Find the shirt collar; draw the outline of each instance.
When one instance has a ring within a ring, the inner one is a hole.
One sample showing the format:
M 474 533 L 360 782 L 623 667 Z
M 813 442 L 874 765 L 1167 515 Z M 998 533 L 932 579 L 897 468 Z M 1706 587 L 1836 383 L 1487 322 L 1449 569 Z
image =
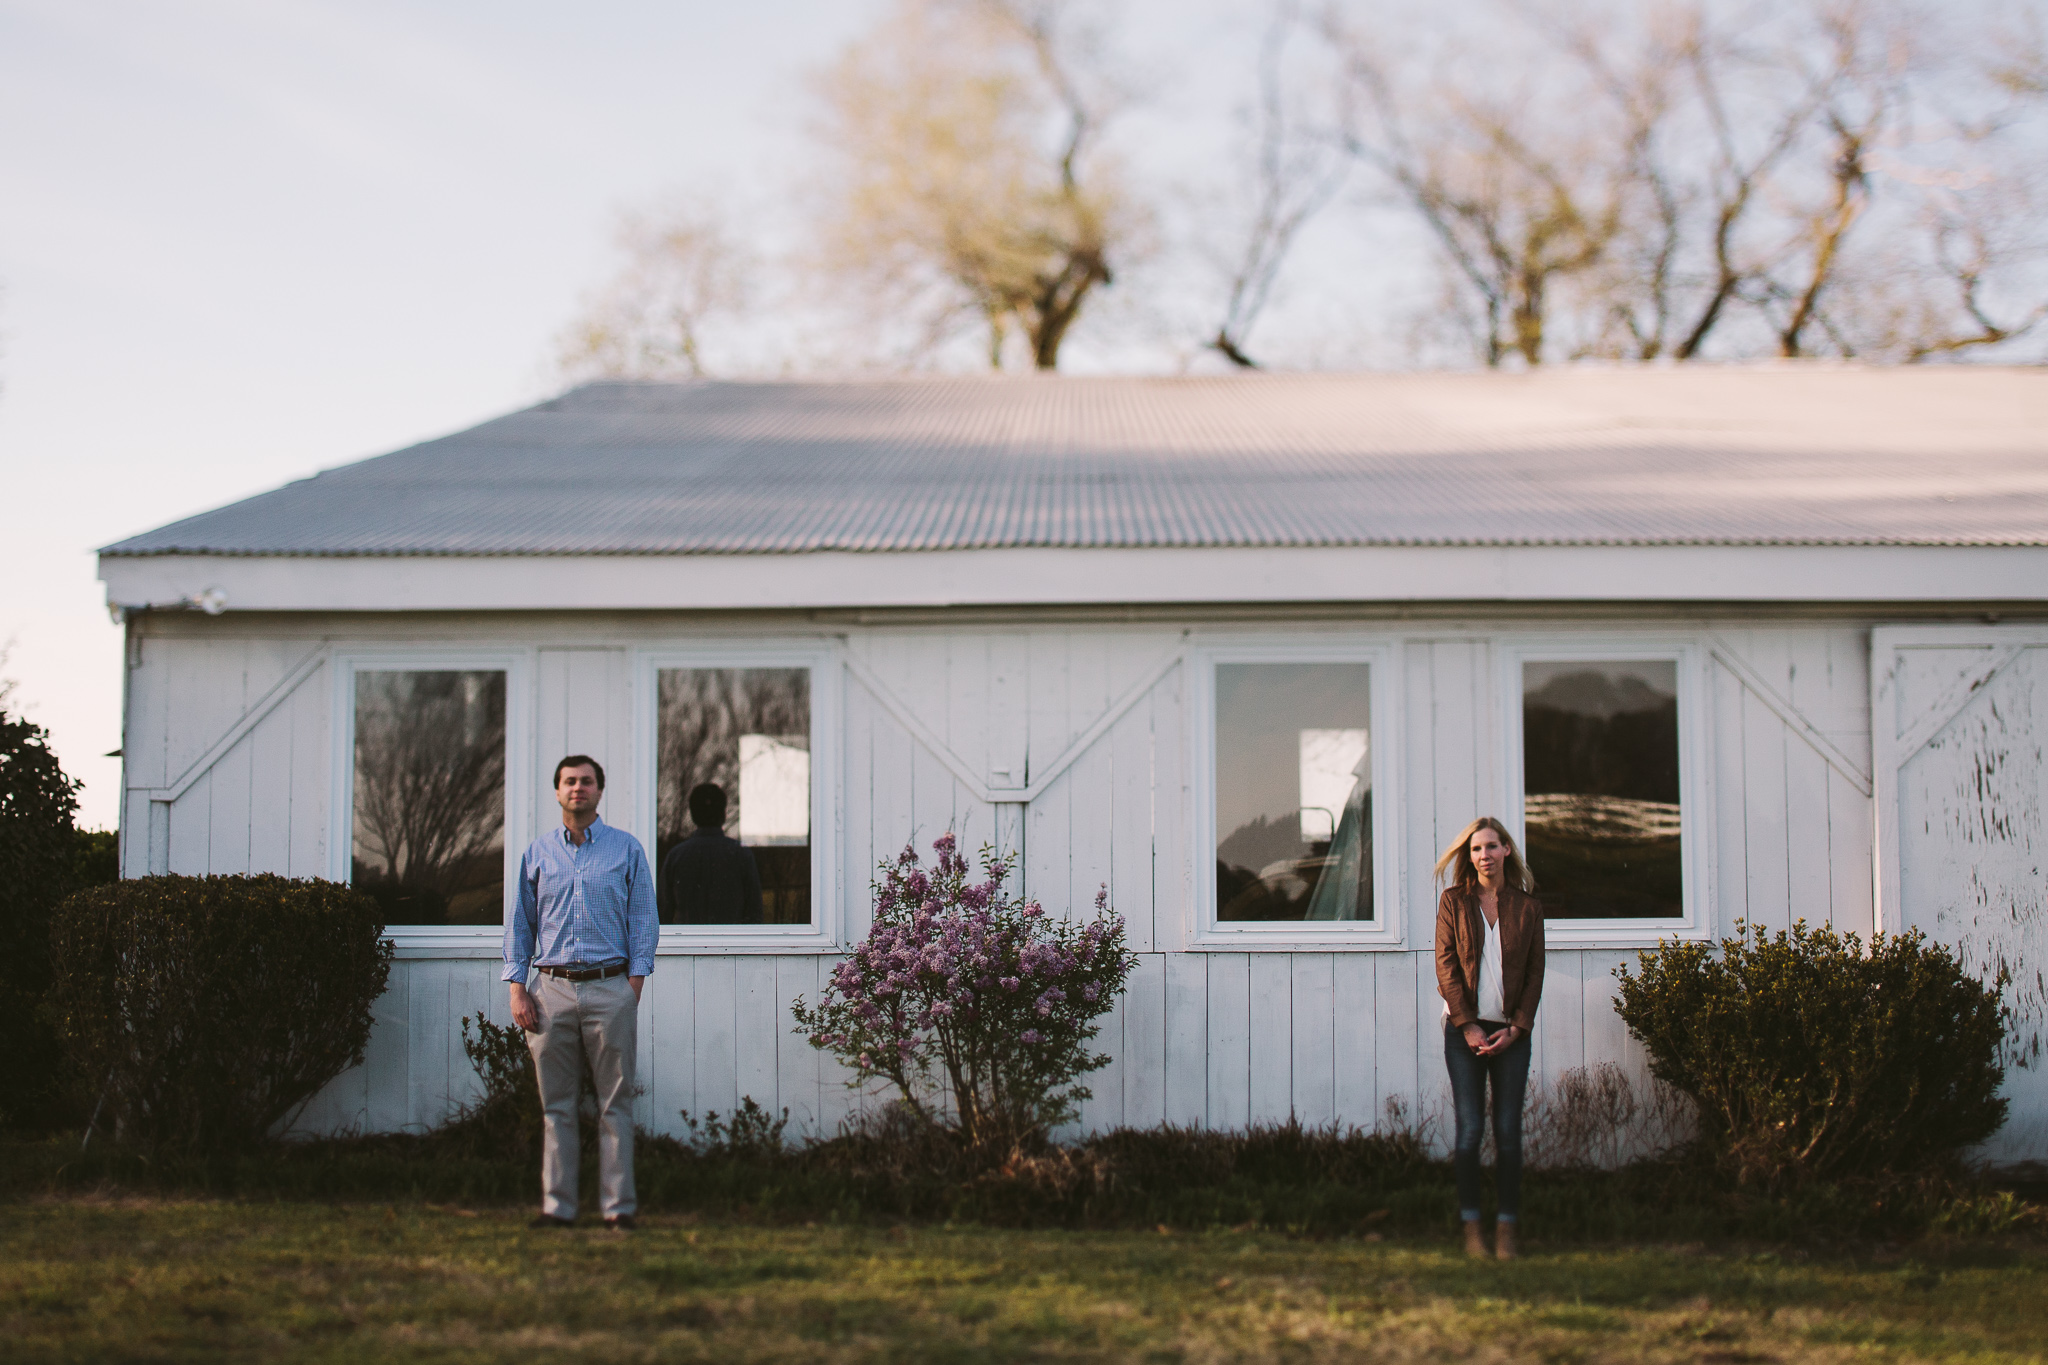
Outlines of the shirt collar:
M 593 843 L 604 823 L 602 816 L 596 816 L 584 832 L 585 836 L 583 847 Z M 557 826 L 557 833 L 565 845 L 572 848 L 580 847 L 569 839 L 569 827 L 565 823 Z

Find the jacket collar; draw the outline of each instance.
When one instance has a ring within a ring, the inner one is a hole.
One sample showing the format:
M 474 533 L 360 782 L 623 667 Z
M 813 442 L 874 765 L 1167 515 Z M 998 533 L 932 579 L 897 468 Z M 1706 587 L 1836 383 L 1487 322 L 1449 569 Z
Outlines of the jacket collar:
M 1534 899 L 1530 894 L 1509 883 L 1502 888 L 1497 897 L 1497 907 L 1503 919 L 1512 914 L 1520 914 L 1525 902 Z M 1465 905 L 1468 917 L 1474 925 L 1483 926 L 1483 916 L 1477 884 L 1473 883 L 1458 888 Z

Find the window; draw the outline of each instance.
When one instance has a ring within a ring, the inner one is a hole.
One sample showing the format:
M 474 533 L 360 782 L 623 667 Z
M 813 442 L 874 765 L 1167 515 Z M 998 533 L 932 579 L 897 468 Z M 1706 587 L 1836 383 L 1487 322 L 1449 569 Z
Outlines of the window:
M 1334 945 L 1398 944 L 1402 919 L 1385 905 L 1391 838 L 1383 782 L 1395 770 L 1385 741 L 1391 729 L 1380 687 L 1393 674 L 1377 648 L 1306 649 L 1278 644 L 1271 648 L 1229 646 L 1202 652 L 1208 709 L 1196 766 L 1204 788 L 1198 797 L 1201 845 L 1207 852 L 1199 873 L 1197 947 L 1279 940 Z
M 1681 921 L 1687 914 L 1681 771 L 1679 663 L 1673 658 L 1603 659 L 1577 658 L 1521 661 L 1521 759 L 1525 832 L 1523 847 L 1549 920 Z
M 381 903 L 388 924 L 497 926 L 503 923 L 506 827 L 507 674 L 499 669 L 415 669 L 362 667 L 353 672 L 350 880 Z
M 663 924 L 810 925 L 814 922 L 812 847 L 812 670 L 807 667 L 681 667 L 656 669 L 656 852 Z M 670 876 L 669 854 L 700 833 L 690 811 L 690 793 L 704 783 L 719 787 L 727 803 L 722 833 L 745 848 L 757 870 L 761 893 L 758 911 L 739 891 L 738 884 L 720 871 L 730 860 L 684 856 Z
M 1361 664 L 1219 664 L 1216 670 L 1216 918 L 1220 921 L 1372 920 L 1374 916 L 1372 872 L 1369 665 Z

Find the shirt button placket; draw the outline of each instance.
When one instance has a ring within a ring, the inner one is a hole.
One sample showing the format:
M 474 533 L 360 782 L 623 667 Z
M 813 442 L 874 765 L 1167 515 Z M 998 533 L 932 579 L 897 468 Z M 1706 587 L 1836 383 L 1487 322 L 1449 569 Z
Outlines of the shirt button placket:
M 571 842 L 569 849 L 571 887 L 568 902 L 568 919 L 575 942 L 575 958 L 579 961 L 588 961 L 585 941 L 583 920 L 580 911 L 580 862 L 581 846 Z
M 600 955 L 591 950 L 595 939 L 587 933 L 590 926 L 587 899 L 584 888 L 584 867 L 592 841 L 591 833 L 586 830 L 584 842 L 572 848 L 572 869 L 573 875 L 572 904 L 579 933 L 579 942 L 585 950 L 582 955 L 587 962 Z

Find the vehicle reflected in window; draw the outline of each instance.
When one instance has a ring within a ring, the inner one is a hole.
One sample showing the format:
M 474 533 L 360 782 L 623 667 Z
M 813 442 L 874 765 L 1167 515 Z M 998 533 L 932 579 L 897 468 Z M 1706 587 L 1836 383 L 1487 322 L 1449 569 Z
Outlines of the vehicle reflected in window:
M 1523 667 L 1523 739 L 1525 854 L 1549 919 L 1679 919 L 1684 915 L 1676 664 L 1669 660 L 1526 662 Z
M 1215 671 L 1217 884 L 1216 918 L 1220 921 L 1368 921 L 1374 919 L 1369 665 L 1361 663 L 1301 664 L 1218 664 Z
M 383 905 L 387 925 L 494 925 L 503 923 L 506 725 L 506 674 L 499 670 L 375 670 L 355 673 L 353 807 L 351 880 Z

